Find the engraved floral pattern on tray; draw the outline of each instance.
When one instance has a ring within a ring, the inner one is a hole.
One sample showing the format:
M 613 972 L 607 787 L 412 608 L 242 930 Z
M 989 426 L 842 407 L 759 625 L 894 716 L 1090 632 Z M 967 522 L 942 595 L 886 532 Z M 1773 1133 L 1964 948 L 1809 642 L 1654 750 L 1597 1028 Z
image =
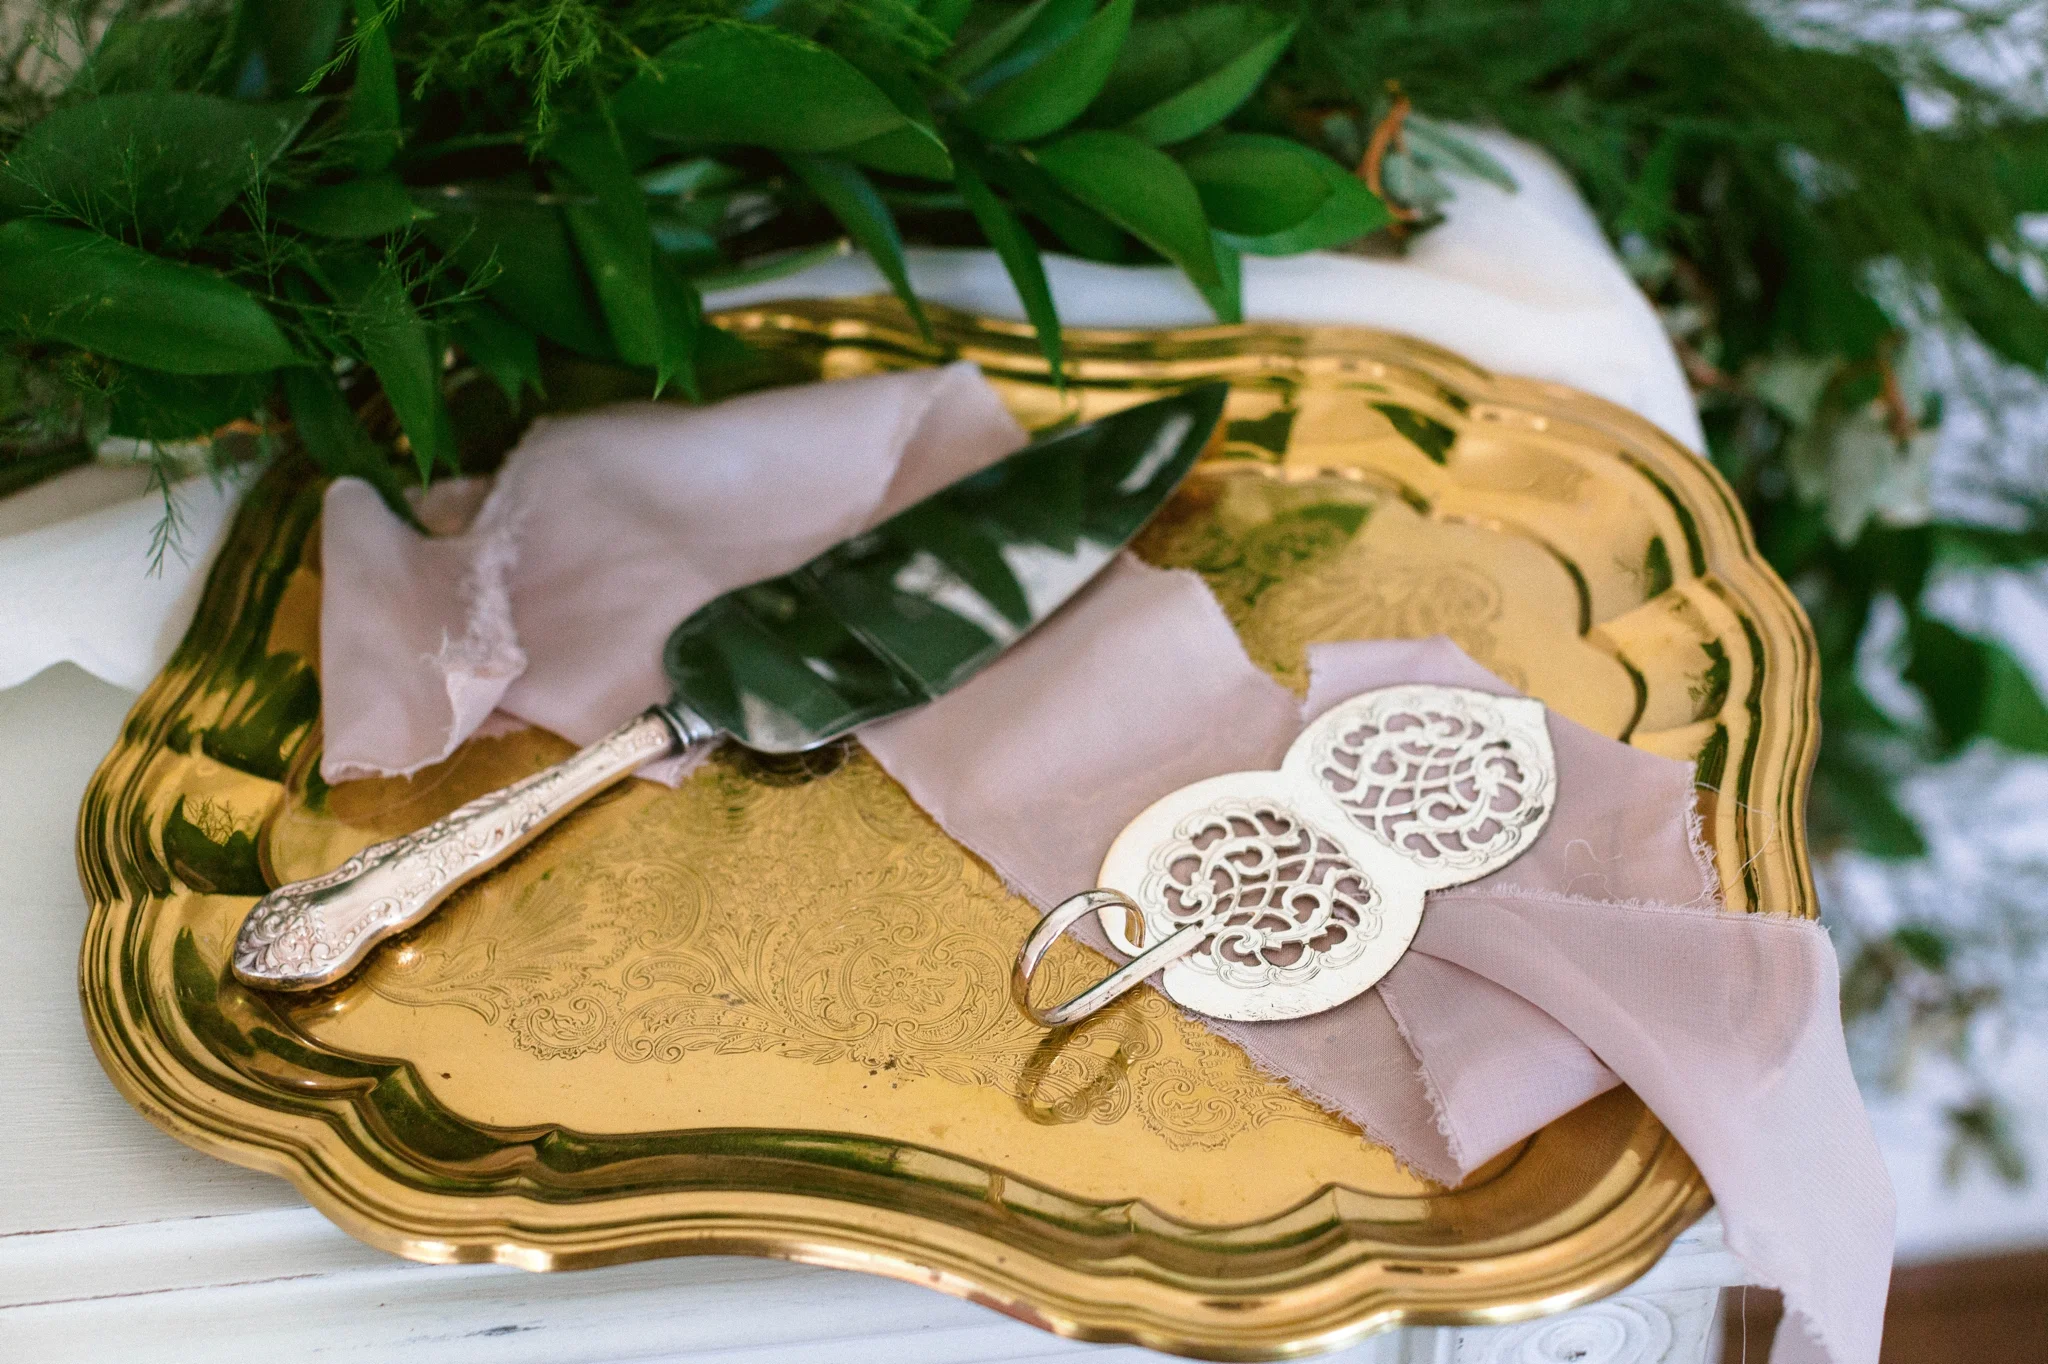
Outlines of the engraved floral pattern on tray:
M 762 799 L 748 758 L 724 752 L 698 785 L 657 801 L 513 896 L 450 909 L 366 970 L 365 987 L 409 1008 L 460 1007 L 506 1032 L 521 1051 L 563 1063 L 602 1050 L 627 1063 L 674 1064 L 694 1052 L 759 1053 L 820 1064 L 845 1063 L 953 1084 L 1028 1093 L 1047 1121 L 1117 1122 L 1132 1112 L 1173 1148 L 1217 1147 L 1275 1120 L 1346 1128 L 1344 1121 L 1303 1105 L 1215 1047 L 1184 1048 L 1193 1055 L 1162 1056 L 1165 1034 L 1202 1038 L 1200 1028 L 1153 996 L 1088 1030 L 1080 1045 L 1045 1052 L 1045 1034 L 1008 1004 L 1009 940 L 1022 931 L 1017 905 L 976 861 L 954 845 L 919 840 L 923 817 L 871 759 L 857 752 L 801 788 L 801 800 L 780 804 Z M 1079 989 L 1099 968 L 1075 951 L 1046 963 L 1062 988 Z M 724 842 L 704 835 L 721 817 L 747 834 Z M 787 851 L 767 866 L 754 852 L 764 842 Z M 649 851 L 687 844 L 688 858 Z
M 1191 515 L 1187 506 L 1172 508 L 1144 533 L 1140 546 L 1155 561 L 1199 572 L 1218 599 L 1254 660 L 1298 692 L 1306 688 L 1305 646 L 1327 640 L 1448 636 L 1475 660 L 1517 688 L 1526 689 L 1526 673 L 1502 649 L 1498 631 L 1505 595 L 1497 581 L 1474 563 L 1422 562 L 1372 549 L 1372 537 L 1359 534 L 1375 507 L 1356 487 L 1320 485 L 1258 490 L 1227 485 L 1219 490 L 1196 489 L 1188 500 L 1210 515 Z

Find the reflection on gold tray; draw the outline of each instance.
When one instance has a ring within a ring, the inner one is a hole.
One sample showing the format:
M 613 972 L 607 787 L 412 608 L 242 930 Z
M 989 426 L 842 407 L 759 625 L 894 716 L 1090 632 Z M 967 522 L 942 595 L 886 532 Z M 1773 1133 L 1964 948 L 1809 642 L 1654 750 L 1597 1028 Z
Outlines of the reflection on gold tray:
M 674 792 L 639 781 L 590 806 L 330 993 L 289 1002 L 240 989 L 223 968 L 235 926 L 255 896 L 561 756 L 566 745 L 537 731 L 479 740 L 416 779 L 324 786 L 317 777 L 318 479 L 286 463 L 248 497 L 183 648 L 138 704 L 85 798 L 79 860 L 94 908 L 80 968 L 90 1035 L 116 1085 L 151 1118 L 199 1149 L 289 1178 L 323 1211 L 363 1240 L 418 1259 L 568 1268 L 685 1252 L 776 1255 L 925 1282 L 1063 1333 L 1219 1358 L 1266 1358 L 1336 1346 L 1385 1324 L 1501 1321 L 1558 1309 L 1622 1286 L 1708 1206 L 1695 1168 L 1632 1096 L 1618 1090 L 1566 1116 L 1451 1191 L 1421 1180 L 1145 989 L 1071 1035 L 1038 1033 L 1006 1002 L 1007 963 L 1034 912 L 932 824 L 856 746 L 786 763 L 726 754 Z M 840 376 L 964 355 L 979 362 L 1030 425 L 1096 414 L 1192 379 L 1230 378 L 1229 441 L 1142 538 L 1144 555 L 1203 574 L 1261 665 L 1299 686 L 1304 644 L 1321 639 L 1446 633 L 1502 675 L 1592 728 L 1700 765 L 1702 806 L 1732 909 L 1811 913 L 1799 818 L 1814 734 L 1812 651 L 1803 618 L 1755 553 L 1729 493 L 1708 468 L 1637 418 L 1568 389 L 1492 376 L 1416 342 L 1364 330 L 1266 327 L 1070 335 L 1070 387 L 1053 390 L 1024 328 L 941 315 L 937 346 L 918 343 L 893 302 L 859 301 L 748 310 L 721 319 L 763 349 L 778 377 Z M 1049 993 L 1100 968 L 1071 943 L 1047 964 Z

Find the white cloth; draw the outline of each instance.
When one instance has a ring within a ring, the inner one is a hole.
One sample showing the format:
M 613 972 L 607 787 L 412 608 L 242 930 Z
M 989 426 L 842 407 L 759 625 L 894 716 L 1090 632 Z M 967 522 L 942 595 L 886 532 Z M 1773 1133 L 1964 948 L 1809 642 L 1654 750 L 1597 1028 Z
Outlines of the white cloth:
M 1322 253 L 1245 261 L 1245 313 L 1249 320 L 1368 326 L 1414 335 L 1491 369 L 1569 384 L 1637 412 L 1695 451 L 1704 448 L 1700 427 L 1682 372 L 1653 312 L 1629 279 L 1563 172 L 1542 152 L 1503 135 L 1470 134 L 1511 171 L 1520 187 L 1513 195 L 1478 180 L 1460 179 L 1446 222 L 1417 239 L 1403 260 L 1376 260 Z M 14 685 L 66 659 L 111 683 L 139 689 L 159 670 L 184 632 L 228 521 L 232 501 L 201 478 L 182 484 L 183 553 L 169 555 L 155 577 L 148 570 L 149 536 L 162 507 L 135 472 L 88 467 L 0 503 L 0 688 Z M 1047 272 L 1064 320 L 1072 326 L 1179 327 L 1211 324 L 1214 318 L 1186 281 L 1170 268 L 1124 268 L 1051 256 Z M 1021 308 L 993 252 L 920 249 L 909 254 L 917 292 L 934 303 L 999 317 L 1021 318 Z M 886 291 L 886 283 L 865 258 L 847 256 L 779 280 L 710 297 L 712 310 L 776 299 L 862 295 Z
M 105 681 L 138 691 L 157 674 L 185 632 L 234 507 L 239 484 L 195 476 L 174 488 L 179 532 L 154 573 L 151 569 L 152 537 L 165 514 L 164 498 L 148 490 L 148 471 L 136 466 L 87 465 L 0 500 L 0 688 L 15 687 L 56 663 L 70 661 Z

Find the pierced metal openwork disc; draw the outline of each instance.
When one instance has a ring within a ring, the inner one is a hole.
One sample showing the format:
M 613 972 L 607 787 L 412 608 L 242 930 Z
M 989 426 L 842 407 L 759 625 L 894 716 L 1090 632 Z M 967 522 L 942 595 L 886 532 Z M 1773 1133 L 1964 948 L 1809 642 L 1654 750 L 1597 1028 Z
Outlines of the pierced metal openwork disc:
M 1555 801 L 1556 767 L 1541 701 L 1445 686 L 1405 684 L 1364 693 L 1325 712 L 1294 742 L 1277 771 L 1231 773 L 1182 787 L 1145 809 L 1115 840 L 1101 868 L 1100 885 L 1129 897 L 1138 911 L 1105 903 L 1097 915 L 1112 944 L 1132 955 L 1198 923 L 1212 926 L 1201 946 L 1163 968 L 1158 984 L 1172 1000 L 1196 1012 L 1230 1020 L 1265 1021 L 1308 1016 L 1347 1001 L 1376 984 L 1404 953 L 1420 925 L 1426 892 L 1476 880 L 1511 862 L 1539 836 Z

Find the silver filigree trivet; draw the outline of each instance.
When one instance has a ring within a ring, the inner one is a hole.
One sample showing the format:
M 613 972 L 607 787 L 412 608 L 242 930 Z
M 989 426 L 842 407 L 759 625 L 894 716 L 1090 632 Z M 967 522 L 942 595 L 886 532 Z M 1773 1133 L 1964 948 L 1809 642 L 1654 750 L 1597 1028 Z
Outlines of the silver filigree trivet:
M 1541 701 L 1418 683 L 1364 692 L 1324 713 L 1296 739 L 1277 770 L 1226 774 L 1180 788 L 1141 812 L 1117 837 L 1102 864 L 1099 887 L 1063 902 L 1046 915 L 1021 947 L 1012 986 L 1018 1005 L 1037 1022 L 1052 1027 L 1085 1018 L 1155 973 L 1165 994 L 1189 1010 L 1228 1020 L 1265 1021 L 1307 1016 L 1350 1000 L 1376 984 L 1405 952 L 1419 926 L 1427 892 L 1476 880 L 1513 861 L 1540 835 L 1556 799 L 1556 766 Z M 1041 1009 L 1029 1002 L 1030 976 L 1058 936 L 1092 913 L 1113 945 L 1133 959 L 1099 983 L 1064 1003 Z

